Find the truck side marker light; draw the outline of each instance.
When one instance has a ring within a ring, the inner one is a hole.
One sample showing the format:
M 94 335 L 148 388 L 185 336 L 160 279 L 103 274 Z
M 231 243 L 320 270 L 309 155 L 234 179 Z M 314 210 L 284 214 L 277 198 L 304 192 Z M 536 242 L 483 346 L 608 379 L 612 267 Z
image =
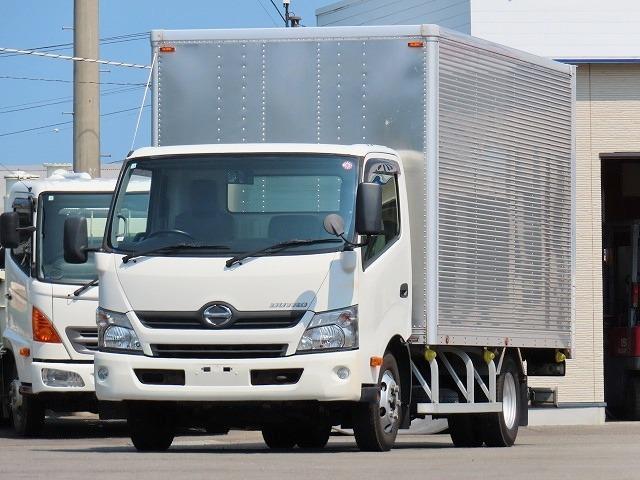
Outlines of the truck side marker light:
M 30 355 L 30 349 L 27 347 L 23 347 L 19 349 L 19 354 L 24 357 L 29 357 Z
M 159 51 L 162 53 L 174 53 L 175 51 L 175 46 L 165 45 L 159 47 Z
M 374 356 L 372 357 L 370 357 L 370 366 L 373 367 L 377 367 L 381 366 L 383 362 L 383 358 L 382 357 Z
M 60 337 L 51 322 L 45 314 L 35 307 L 32 307 L 32 320 L 33 340 L 44 343 L 61 343 Z
M 437 354 L 437 352 L 428 348 L 427 348 L 424 353 L 424 357 L 426 361 L 430 362 L 434 360 L 436 358 Z
M 413 48 L 420 48 L 424 47 L 424 42 L 420 41 L 410 41 L 412 42 L 408 42 L 408 47 Z
M 485 348 L 484 351 L 483 356 L 484 362 L 488 364 L 495 359 L 495 353 Z
M 566 356 L 563 352 L 559 351 L 556 351 L 555 361 L 558 363 L 562 363 L 566 360 Z

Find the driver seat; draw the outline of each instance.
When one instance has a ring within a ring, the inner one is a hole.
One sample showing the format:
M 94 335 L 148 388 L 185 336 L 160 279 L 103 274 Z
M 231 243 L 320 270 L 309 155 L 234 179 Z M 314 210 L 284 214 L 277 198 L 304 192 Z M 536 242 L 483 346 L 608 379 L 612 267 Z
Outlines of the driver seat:
M 177 215 L 175 222 L 175 228 L 182 230 L 190 234 L 198 241 L 209 244 L 213 244 L 230 240 L 233 234 L 233 219 L 230 214 L 220 207 L 217 196 L 217 191 L 213 182 L 202 180 L 197 180 L 192 182 L 187 192 L 191 208 Z

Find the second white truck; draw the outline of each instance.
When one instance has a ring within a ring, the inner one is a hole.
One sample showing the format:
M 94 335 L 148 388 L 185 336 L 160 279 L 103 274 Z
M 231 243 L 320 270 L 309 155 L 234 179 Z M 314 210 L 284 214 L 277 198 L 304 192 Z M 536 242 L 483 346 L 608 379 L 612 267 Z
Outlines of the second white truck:
M 154 147 L 134 151 L 124 162 L 102 245 L 94 255 L 100 276 L 99 341 L 95 360 L 97 397 L 126 405 L 133 444 L 140 450 L 166 450 L 181 427 L 192 426 L 223 432 L 231 428 L 256 428 L 271 448 L 323 448 L 333 425 L 351 427 L 362 450 L 387 451 L 412 418 L 428 415 L 446 417 L 456 446 L 510 446 L 527 418 L 527 375 L 563 375 L 572 348 L 574 228 L 573 68 L 433 26 L 415 26 L 154 32 Z M 70 218 L 64 227 L 67 260 L 84 263 L 89 252 L 84 218 Z M 148 204 L 129 219 L 134 191 L 146 190 Z
M 92 255 L 87 263 L 81 265 L 65 262 L 63 252 L 63 229 L 65 220 L 71 216 L 80 216 L 87 221 L 88 246 L 97 246 L 101 243 L 115 183 L 115 179 L 95 180 L 84 174 L 66 173 L 61 171 L 45 179 L 26 179 L 16 181 L 8 193 L 7 211 L 0 216 L 0 242 L 6 250 L 4 294 L 6 298 L 6 315 L 0 322 L 0 417 L 11 422 L 16 432 L 23 435 L 36 435 L 43 426 L 46 410 L 61 412 L 98 411 L 93 374 L 93 356 L 98 344 L 98 334 L 94 319 L 98 300 L 97 273 Z

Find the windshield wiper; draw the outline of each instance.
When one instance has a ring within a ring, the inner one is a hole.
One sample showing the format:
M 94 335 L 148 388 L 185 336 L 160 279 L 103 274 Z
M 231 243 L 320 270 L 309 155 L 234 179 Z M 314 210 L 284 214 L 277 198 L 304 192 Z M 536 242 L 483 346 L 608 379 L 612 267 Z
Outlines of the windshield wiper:
M 76 289 L 72 294 L 73 296 L 77 297 L 93 286 L 99 285 L 98 284 L 99 280 L 100 279 L 96 278 Z
M 283 242 L 282 242 L 251 252 L 247 252 L 233 257 L 226 261 L 227 269 L 235 264 L 240 262 L 245 259 L 251 257 L 272 255 L 285 249 L 299 246 L 329 243 L 343 243 L 343 241 L 339 239 L 316 239 L 306 240 L 295 239 Z
M 133 258 L 144 256 L 157 253 L 167 253 L 182 250 L 227 250 L 231 247 L 224 245 L 204 245 L 190 244 L 184 243 L 186 244 L 167 245 L 167 246 L 158 247 L 137 251 L 126 255 L 122 258 L 122 262 L 126 264 Z

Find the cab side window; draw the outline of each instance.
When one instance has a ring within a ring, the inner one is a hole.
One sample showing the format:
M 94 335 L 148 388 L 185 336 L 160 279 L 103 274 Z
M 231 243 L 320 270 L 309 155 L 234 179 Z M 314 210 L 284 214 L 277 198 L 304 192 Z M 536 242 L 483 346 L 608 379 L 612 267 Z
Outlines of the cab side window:
M 20 231 L 20 244 L 15 248 L 11 250 L 11 258 L 25 274 L 30 275 L 31 270 L 33 246 L 33 234 L 31 230 Z M 13 205 L 13 210 L 18 213 L 19 223 L 19 228 L 29 227 L 33 226 L 33 206 L 31 198 L 15 198 Z
M 400 224 L 398 200 L 397 179 L 396 175 L 392 174 L 385 174 L 375 173 L 368 181 L 382 185 L 382 202 L 383 200 L 382 213 L 383 226 L 384 234 L 372 237 L 364 250 L 364 259 L 365 263 L 369 263 L 383 252 L 387 246 L 394 242 L 400 234 Z

